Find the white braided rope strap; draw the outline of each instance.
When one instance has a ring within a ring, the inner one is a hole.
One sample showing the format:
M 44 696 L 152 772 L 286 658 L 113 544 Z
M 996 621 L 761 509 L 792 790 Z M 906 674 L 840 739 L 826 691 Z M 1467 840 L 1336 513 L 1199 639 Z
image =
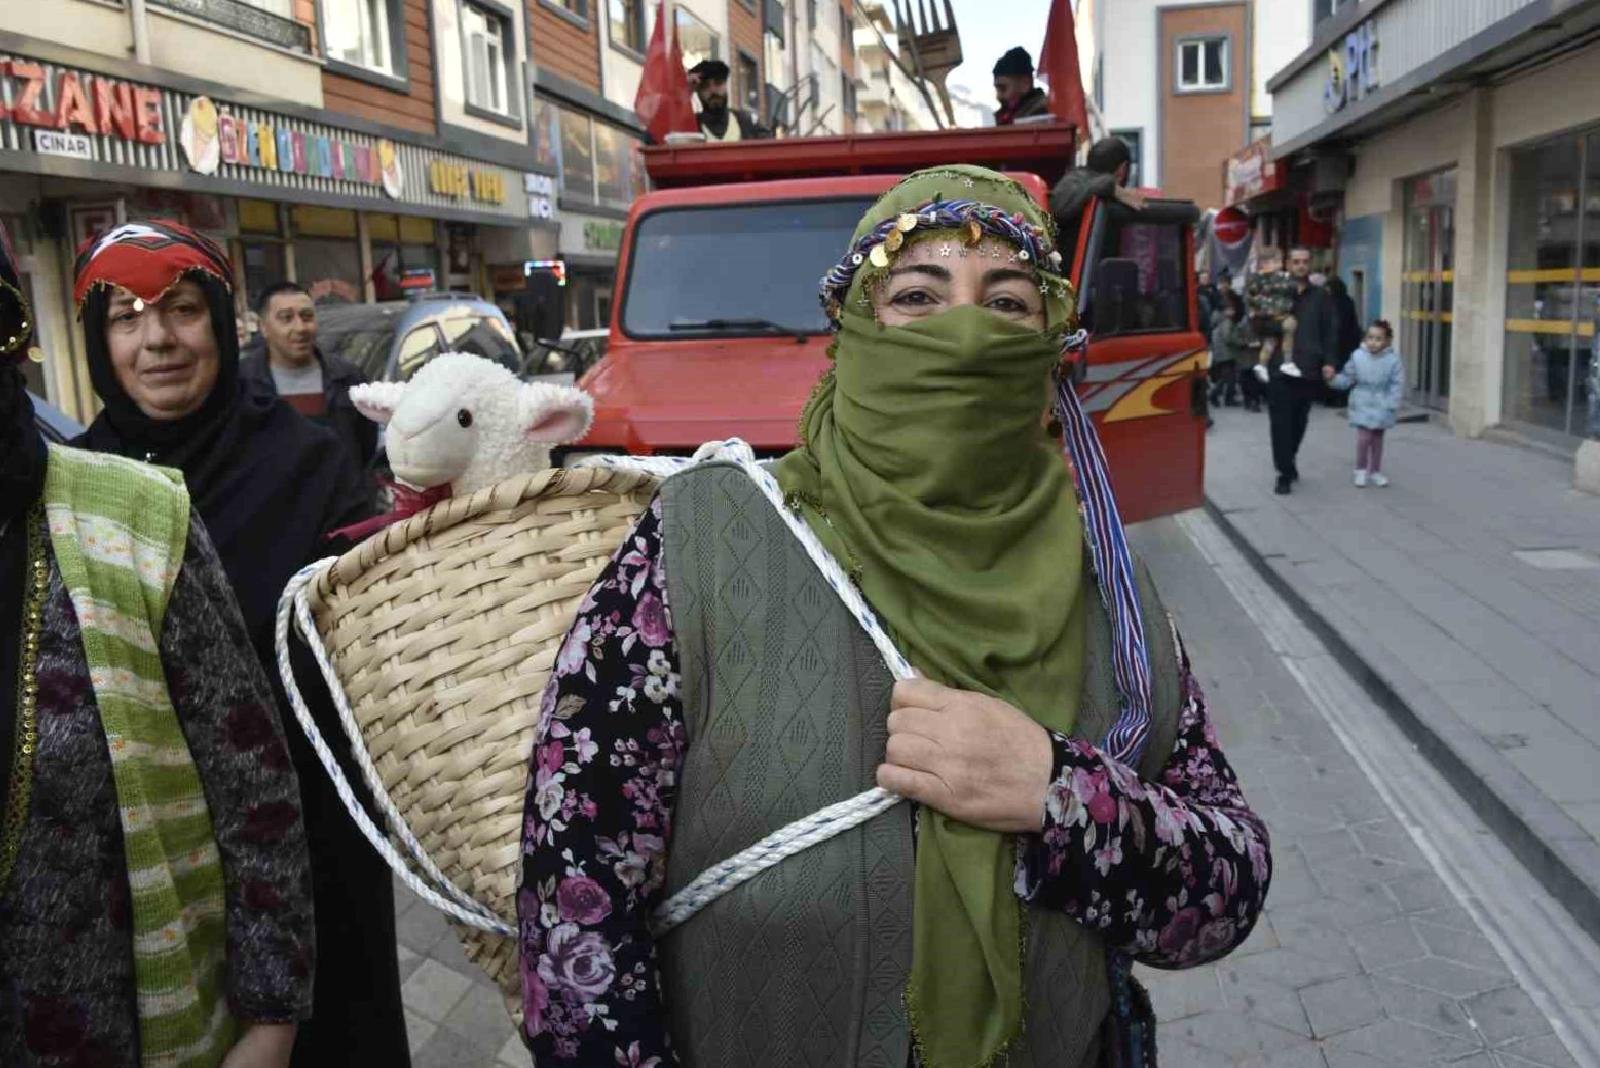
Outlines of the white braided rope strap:
M 684 922 L 720 896 L 785 859 L 866 822 L 904 800 L 884 789 L 875 787 L 788 824 L 740 852 L 705 870 L 656 909 L 651 918 L 652 931 L 659 937 Z M 914 678 L 918 674 L 895 646 L 865 599 L 804 520 L 786 505 L 782 489 L 772 475 L 758 463 L 749 445 L 739 439 L 704 444 L 689 461 L 677 461 L 678 471 L 703 463 L 723 461 L 737 465 L 759 488 L 797 538 L 822 575 L 878 649 L 892 675 L 898 679 Z M 580 464 L 633 469 L 640 461 L 626 456 L 586 457 Z
M 308 589 L 313 581 L 335 563 L 332 557 L 304 567 L 292 578 L 280 598 L 275 623 L 275 649 L 279 673 L 293 711 L 344 806 L 361 831 L 394 872 L 417 896 L 463 924 L 509 937 L 517 930 L 451 882 L 430 858 L 400 814 L 371 761 L 346 696 L 317 631 L 309 607 Z M 363 779 L 387 821 L 432 884 L 419 878 L 365 811 L 320 732 L 300 692 L 289 658 L 288 627 L 292 611 L 300 638 L 309 646 L 329 691 Z

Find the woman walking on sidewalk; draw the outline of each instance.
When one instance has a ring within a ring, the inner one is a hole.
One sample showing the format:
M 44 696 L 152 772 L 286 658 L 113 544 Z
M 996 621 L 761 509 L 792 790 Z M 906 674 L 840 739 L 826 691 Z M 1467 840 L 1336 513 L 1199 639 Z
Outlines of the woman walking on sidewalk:
M 1351 354 L 1342 371 L 1336 375 L 1331 366 L 1324 367 L 1324 375 L 1332 388 L 1350 391 L 1349 422 L 1357 434 L 1357 458 L 1354 480 L 1355 486 L 1388 486 L 1389 480 L 1381 471 L 1385 431 L 1396 424 L 1404 386 L 1404 368 L 1393 346 L 1393 326 L 1380 318 L 1369 326 L 1361 345 Z

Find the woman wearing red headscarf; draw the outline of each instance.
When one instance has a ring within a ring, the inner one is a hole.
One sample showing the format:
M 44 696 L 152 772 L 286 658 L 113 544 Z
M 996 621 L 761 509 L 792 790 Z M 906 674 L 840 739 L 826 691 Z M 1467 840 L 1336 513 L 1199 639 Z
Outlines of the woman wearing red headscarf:
M 43 444 L 17 363 L 30 344 L 31 322 L 4 233 L 0 229 L 0 806 L 0 1063 L 10 1068 L 57 1065 L 283 1068 L 312 999 L 313 931 L 308 857 L 295 777 L 272 699 L 215 550 L 177 475 L 129 461 Z
M 280 398 L 240 380 L 231 265 L 216 243 L 188 228 L 165 220 L 123 224 L 83 247 L 78 257 L 75 293 L 83 322 L 91 381 L 105 407 L 81 440 L 87 447 L 179 469 L 212 538 L 239 601 L 247 631 L 276 689 L 282 716 L 288 707 L 277 684 L 271 633 L 278 596 L 300 566 L 338 550 L 327 535 L 370 514 L 370 487 L 332 432 L 301 417 Z M 286 730 L 300 785 L 311 855 L 317 942 L 317 983 L 312 1018 L 300 1029 L 295 1066 L 408 1065 L 397 956 L 392 883 L 386 866 L 362 838 L 297 726 Z M 342 738 L 333 709 L 312 699 L 329 739 Z

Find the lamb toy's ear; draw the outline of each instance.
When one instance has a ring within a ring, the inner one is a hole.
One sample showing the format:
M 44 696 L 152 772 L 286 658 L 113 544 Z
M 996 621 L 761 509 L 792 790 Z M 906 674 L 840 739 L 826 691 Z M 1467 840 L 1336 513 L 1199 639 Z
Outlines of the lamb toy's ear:
M 351 387 L 349 395 L 353 404 L 364 416 L 381 425 L 388 425 L 406 392 L 407 384 L 395 382 L 370 382 Z
M 524 436 L 535 441 L 563 444 L 579 440 L 589 431 L 593 416 L 593 400 L 589 395 L 575 388 L 535 382 L 522 384 L 519 388 L 518 403 L 518 424 Z

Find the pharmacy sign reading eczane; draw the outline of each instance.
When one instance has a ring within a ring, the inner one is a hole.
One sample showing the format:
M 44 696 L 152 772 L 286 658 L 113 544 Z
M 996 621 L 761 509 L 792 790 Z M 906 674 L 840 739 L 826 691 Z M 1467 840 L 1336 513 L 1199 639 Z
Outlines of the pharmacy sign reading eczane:
M 1368 19 L 1344 36 L 1329 52 L 1329 75 L 1324 91 L 1324 103 L 1327 112 L 1331 114 L 1370 95 L 1378 88 L 1378 37 L 1374 20 Z

